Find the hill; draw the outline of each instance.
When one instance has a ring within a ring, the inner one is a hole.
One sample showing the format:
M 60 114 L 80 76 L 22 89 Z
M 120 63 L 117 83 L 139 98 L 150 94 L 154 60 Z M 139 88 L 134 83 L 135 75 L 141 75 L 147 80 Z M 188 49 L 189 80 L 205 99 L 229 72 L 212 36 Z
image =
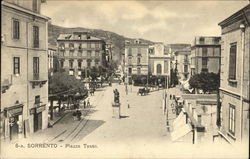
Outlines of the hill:
M 86 31 L 90 33 L 90 35 L 104 40 L 106 41 L 110 41 L 113 45 L 114 46 L 113 51 L 113 59 L 118 62 L 122 61 L 121 60 L 121 56 L 124 52 L 125 42 L 125 40 L 129 40 L 130 41 L 135 39 L 125 37 L 116 33 L 108 31 L 106 31 L 98 29 L 91 29 L 79 27 L 73 28 L 68 28 L 55 25 L 54 25 L 50 23 L 48 25 L 48 30 L 49 38 L 48 36 L 49 42 L 49 44 L 54 45 L 56 45 L 56 40 L 59 35 L 59 34 L 64 33 L 82 32 L 86 32 Z M 150 43 L 148 44 L 153 44 L 153 42 L 143 39 L 139 39 L 143 42 Z

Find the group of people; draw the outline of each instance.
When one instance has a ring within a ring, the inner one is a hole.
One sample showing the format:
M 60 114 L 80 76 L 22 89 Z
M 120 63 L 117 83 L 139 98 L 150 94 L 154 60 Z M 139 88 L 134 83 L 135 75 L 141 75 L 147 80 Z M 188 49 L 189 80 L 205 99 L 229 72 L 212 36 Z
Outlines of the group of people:
M 79 120 L 81 119 L 82 114 L 80 110 L 78 109 L 74 112 L 73 113 L 73 117 L 75 121 L 76 119 Z

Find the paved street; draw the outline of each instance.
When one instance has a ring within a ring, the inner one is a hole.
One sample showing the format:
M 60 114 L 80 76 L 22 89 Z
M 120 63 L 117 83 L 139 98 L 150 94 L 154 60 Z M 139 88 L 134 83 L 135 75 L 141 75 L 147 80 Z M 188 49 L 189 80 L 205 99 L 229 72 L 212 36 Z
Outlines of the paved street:
M 180 144 L 176 143 L 175 144 L 171 143 L 170 134 L 166 131 L 165 120 L 163 113 L 161 102 L 163 95 L 163 90 L 151 92 L 149 95 L 143 96 L 137 95 L 138 87 L 129 87 L 128 95 L 126 95 L 124 85 L 113 84 L 113 87 L 105 87 L 96 91 L 94 96 L 90 96 L 90 102 L 92 106 L 82 111 L 84 118 L 80 121 L 73 120 L 72 112 L 68 112 L 53 128 L 49 128 L 43 131 L 38 132 L 26 139 L 22 140 L 16 143 L 22 143 L 26 148 L 16 148 L 15 154 L 25 155 L 27 153 L 37 152 L 46 154 L 47 158 L 53 155 L 62 157 L 60 152 L 64 151 L 68 153 L 63 153 L 63 157 L 75 155 L 93 157 L 98 157 L 115 158 L 121 155 L 128 158 L 148 156 L 153 157 L 174 157 L 178 154 L 183 155 L 189 155 L 194 156 L 199 154 L 197 147 L 188 145 L 181 144 L 182 149 L 179 148 Z M 112 118 L 112 108 L 111 104 L 113 100 L 113 89 L 117 88 L 120 93 L 121 107 L 121 119 Z M 57 144 L 59 148 L 55 149 L 27 149 L 27 144 L 32 144 L 33 143 L 48 143 Z M 169 93 L 176 94 L 182 93 L 176 88 L 169 89 Z M 197 151 L 189 150 L 195 147 Z M 81 148 L 76 147 L 81 144 Z M 8 153 L 7 149 L 5 152 Z

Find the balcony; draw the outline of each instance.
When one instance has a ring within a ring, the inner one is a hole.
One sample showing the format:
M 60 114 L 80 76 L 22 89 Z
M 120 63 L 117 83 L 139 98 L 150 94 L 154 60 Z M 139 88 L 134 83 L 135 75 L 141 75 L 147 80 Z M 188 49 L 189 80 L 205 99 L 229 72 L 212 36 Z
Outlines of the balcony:
M 46 85 L 46 83 L 48 79 L 48 73 L 33 73 L 28 76 L 29 77 L 28 79 L 31 84 L 32 84 L 32 88 L 35 88 L 35 86 L 40 86 L 40 89 L 45 83 Z
M 142 57 L 142 55 L 143 54 L 139 53 L 138 52 L 137 57 Z
M 8 75 L 1 78 L 1 92 L 3 93 L 7 92 L 5 91 L 8 90 L 12 84 L 12 75 Z
M 128 54 L 128 57 L 132 57 L 132 54 Z

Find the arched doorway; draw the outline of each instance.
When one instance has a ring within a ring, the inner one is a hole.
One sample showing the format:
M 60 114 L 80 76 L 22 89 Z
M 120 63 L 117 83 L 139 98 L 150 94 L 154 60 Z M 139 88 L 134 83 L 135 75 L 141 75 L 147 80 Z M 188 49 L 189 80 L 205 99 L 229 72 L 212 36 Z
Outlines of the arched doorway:
M 162 73 L 162 68 L 161 64 L 157 64 L 157 72 L 156 70 L 157 74 L 157 75 L 161 75 Z

